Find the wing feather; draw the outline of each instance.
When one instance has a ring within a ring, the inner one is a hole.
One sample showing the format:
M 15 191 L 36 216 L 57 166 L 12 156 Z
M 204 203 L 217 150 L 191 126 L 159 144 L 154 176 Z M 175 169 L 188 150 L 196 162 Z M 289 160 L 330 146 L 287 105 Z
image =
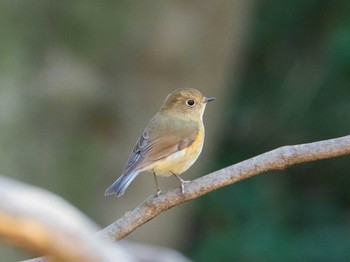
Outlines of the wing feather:
M 198 136 L 199 130 L 198 124 L 187 119 L 178 119 L 177 126 L 163 118 L 162 125 L 159 125 L 159 116 L 158 121 L 157 128 L 154 128 L 154 119 L 151 120 L 148 126 L 140 137 L 133 149 L 128 161 L 123 171 L 123 175 L 127 175 L 139 169 L 143 169 L 153 162 L 164 158 L 191 145 Z

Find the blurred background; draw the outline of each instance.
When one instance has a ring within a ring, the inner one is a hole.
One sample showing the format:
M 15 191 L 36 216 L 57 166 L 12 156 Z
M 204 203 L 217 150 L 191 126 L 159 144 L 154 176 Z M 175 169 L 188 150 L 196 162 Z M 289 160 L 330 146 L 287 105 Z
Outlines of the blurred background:
M 57 194 L 73 204 L 102 227 L 111 223 L 155 192 L 154 178 L 147 174 L 139 175 L 122 198 L 104 197 L 104 191 L 120 174 L 136 140 L 154 113 L 158 111 L 166 95 L 178 87 L 191 87 L 201 90 L 205 96 L 216 96 L 217 100 L 208 106 L 205 114 L 206 142 L 201 156 L 196 163 L 183 177 L 192 179 L 283 145 L 304 143 L 347 135 L 350 129 L 350 7 L 349 1 L 312 0 L 308 1 L 229 0 L 125 1 L 12 1 L 0 2 L 0 174 L 44 188 Z M 195 261 L 350 261 L 350 158 L 345 157 L 304 164 L 281 171 L 264 174 L 219 190 L 170 210 L 138 229 L 126 239 L 176 249 Z M 0 255 L 5 262 L 31 258 L 29 254 L 0 243 Z M 159 179 L 163 190 L 179 186 L 177 179 Z

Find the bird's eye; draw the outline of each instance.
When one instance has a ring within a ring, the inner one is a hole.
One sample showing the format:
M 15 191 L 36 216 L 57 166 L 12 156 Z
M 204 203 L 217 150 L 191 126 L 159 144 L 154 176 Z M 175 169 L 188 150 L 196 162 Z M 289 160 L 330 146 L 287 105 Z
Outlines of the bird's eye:
M 195 101 L 192 99 L 190 99 L 186 101 L 186 104 L 191 107 L 193 107 L 195 105 Z

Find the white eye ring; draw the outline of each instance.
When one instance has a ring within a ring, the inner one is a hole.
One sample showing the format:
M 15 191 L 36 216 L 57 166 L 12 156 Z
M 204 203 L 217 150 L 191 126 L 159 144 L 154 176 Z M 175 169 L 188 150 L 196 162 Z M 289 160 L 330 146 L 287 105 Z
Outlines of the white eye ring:
M 194 107 L 196 103 L 195 100 L 191 99 L 188 99 L 186 102 L 187 105 L 191 107 Z

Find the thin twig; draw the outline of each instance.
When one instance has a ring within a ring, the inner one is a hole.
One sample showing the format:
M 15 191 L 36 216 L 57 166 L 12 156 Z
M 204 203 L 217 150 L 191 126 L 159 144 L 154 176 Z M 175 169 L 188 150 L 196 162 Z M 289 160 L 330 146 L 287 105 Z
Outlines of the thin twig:
M 132 211 L 128 212 L 121 218 L 97 233 L 101 237 L 113 240 L 120 240 L 132 232 L 137 228 L 144 224 L 158 215 L 162 212 L 182 203 L 196 198 L 217 189 L 265 172 L 273 170 L 281 170 L 293 165 L 301 163 L 342 156 L 350 153 L 350 135 L 342 137 L 311 143 L 289 146 L 284 146 L 230 166 L 201 177 L 186 184 L 184 195 L 179 188 L 164 193 L 159 196 L 151 196 L 143 203 Z

